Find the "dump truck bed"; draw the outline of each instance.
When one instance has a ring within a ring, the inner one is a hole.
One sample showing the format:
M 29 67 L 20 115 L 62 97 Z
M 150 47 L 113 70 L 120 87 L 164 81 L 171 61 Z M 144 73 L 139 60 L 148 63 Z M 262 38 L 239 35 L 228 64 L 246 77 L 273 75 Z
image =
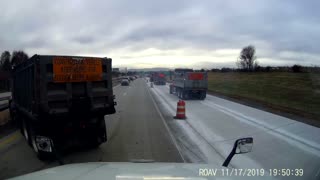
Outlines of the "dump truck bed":
M 112 85 L 112 75 L 111 64 L 112 60 L 109 58 L 83 57 L 73 56 L 61 56 L 39 55 L 34 55 L 28 60 L 20 64 L 14 68 L 12 93 L 15 106 L 21 111 L 32 117 L 44 115 L 57 115 L 70 114 L 74 112 L 81 113 L 111 114 L 115 112 L 114 105 L 114 99 Z
M 207 89 L 208 87 L 207 74 L 204 72 L 184 72 L 182 73 L 175 73 L 174 81 L 173 83 L 175 87 L 179 87 L 185 89 L 185 90 L 190 89 Z
M 153 82 L 157 85 L 165 85 L 166 83 L 166 78 L 165 74 L 161 73 L 154 73 L 152 77 L 153 77 Z

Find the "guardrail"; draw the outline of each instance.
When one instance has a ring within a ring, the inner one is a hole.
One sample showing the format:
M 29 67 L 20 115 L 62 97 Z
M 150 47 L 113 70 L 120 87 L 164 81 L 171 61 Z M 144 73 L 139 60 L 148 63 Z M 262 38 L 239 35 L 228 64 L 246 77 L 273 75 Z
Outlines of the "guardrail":
M 11 96 L 8 96 L 4 97 L 0 97 L 0 101 L 9 100 L 11 99 Z
M 0 111 L 1 111 L 5 110 L 9 108 L 9 104 L 7 103 L 5 104 L 0 104 Z
M 0 111 L 2 111 L 8 108 L 9 107 L 9 100 L 11 99 L 11 96 L 4 96 L 6 97 L 2 97 L 0 98 L 0 102 L 4 101 L 8 101 L 8 102 L 4 103 L 0 103 Z

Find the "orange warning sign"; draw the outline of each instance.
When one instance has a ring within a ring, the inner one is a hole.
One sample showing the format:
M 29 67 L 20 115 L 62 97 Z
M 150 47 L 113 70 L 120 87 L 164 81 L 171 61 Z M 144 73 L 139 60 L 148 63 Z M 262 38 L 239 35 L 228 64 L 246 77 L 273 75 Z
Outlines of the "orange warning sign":
M 53 60 L 53 67 L 54 79 L 53 77 L 54 82 L 75 82 L 96 81 L 101 81 L 102 79 L 102 63 L 101 59 L 97 58 L 77 57 L 54 57 Z

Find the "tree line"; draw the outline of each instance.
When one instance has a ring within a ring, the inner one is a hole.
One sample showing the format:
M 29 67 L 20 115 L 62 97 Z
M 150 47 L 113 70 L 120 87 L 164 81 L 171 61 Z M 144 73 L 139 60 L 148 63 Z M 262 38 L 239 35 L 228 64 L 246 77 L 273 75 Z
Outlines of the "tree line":
M 258 66 L 252 71 L 249 72 L 289 72 L 298 73 L 309 72 L 313 72 L 320 73 L 320 67 L 316 66 L 308 66 L 295 65 L 291 66 L 268 66 L 262 67 L 264 66 Z M 222 68 L 203 69 L 202 69 L 199 71 L 206 72 L 219 72 L 223 73 L 230 72 L 247 72 L 249 71 L 237 68 L 222 67 Z
M 254 46 L 253 45 L 249 45 L 249 46 L 244 47 L 241 51 L 239 56 L 236 61 L 236 64 L 238 68 L 232 68 L 224 67 L 220 69 L 215 69 L 207 70 L 201 69 L 200 71 L 222 72 L 292 72 L 296 73 L 303 72 L 320 72 L 320 67 L 307 67 L 296 64 L 292 66 L 276 66 L 278 67 L 266 66 L 264 67 L 259 65 L 256 54 L 256 50 Z
M 17 50 L 19 51 L 13 51 L 12 54 L 8 51 L 4 51 L 1 55 L 0 60 L 0 70 L 3 71 L 11 71 L 13 67 L 22 62 L 28 59 L 29 58 L 27 54 L 23 51 L 21 50 Z

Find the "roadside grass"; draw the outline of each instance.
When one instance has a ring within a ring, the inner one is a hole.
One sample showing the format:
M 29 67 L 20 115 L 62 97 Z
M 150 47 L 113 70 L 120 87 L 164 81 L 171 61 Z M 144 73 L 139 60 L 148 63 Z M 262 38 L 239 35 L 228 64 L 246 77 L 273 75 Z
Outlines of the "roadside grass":
M 315 119 L 320 121 L 320 73 L 300 73 L 278 72 L 273 72 L 265 73 L 261 72 L 253 73 L 231 72 L 226 73 L 216 72 L 210 72 L 208 77 L 209 85 L 209 91 L 234 98 L 245 100 L 249 100 L 261 103 L 270 107 L 290 113 L 302 116 L 303 117 Z

